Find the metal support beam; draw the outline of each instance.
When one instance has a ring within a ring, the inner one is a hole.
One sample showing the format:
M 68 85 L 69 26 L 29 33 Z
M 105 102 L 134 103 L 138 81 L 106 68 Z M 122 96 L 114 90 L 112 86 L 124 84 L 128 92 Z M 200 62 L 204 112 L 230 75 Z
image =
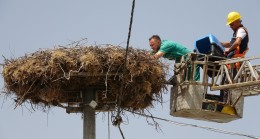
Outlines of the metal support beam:
M 92 100 L 95 100 L 95 95 L 94 88 L 88 88 L 82 92 L 83 100 L 83 132 L 83 139 L 95 139 L 96 137 L 96 131 L 95 114 L 95 109 L 94 109 L 89 105 Z
M 235 89 L 245 87 L 253 86 L 258 85 L 260 84 L 260 80 L 256 80 L 258 81 L 250 81 L 238 83 L 230 84 L 221 85 L 217 86 L 212 86 L 211 89 L 212 90 L 214 91 L 215 90 L 232 89 Z

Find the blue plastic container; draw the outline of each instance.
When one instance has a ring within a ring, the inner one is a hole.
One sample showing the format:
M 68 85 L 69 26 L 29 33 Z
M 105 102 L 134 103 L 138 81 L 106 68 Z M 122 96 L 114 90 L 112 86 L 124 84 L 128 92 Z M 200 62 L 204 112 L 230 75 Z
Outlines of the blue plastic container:
M 212 61 L 212 62 L 220 60 L 224 60 L 225 58 L 225 57 L 224 53 L 225 49 L 221 44 L 216 37 L 211 34 L 209 34 L 209 35 L 196 41 L 195 42 L 195 48 L 196 52 L 202 54 L 210 55 L 213 57 L 209 57 L 208 61 Z M 213 77 L 213 73 L 212 70 L 208 70 L 214 68 L 212 66 L 208 66 L 209 69 L 208 69 L 207 73 L 209 77 Z M 221 67 L 219 66 L 214 67 L 217 69 L 218 69 Z M 200 59 L 197 60 L 204 60 L 204 58 Z M 198 65 L 201 66 L 202 68 L 202 65 Z M 216 74 L 215 75 L 216 77 Z
M 196 41 L 195 42 L 195 48 L 198 53 L 212 55 L 217 56 L 224 57 L 224 53 L 225 49 L 221 44 L 220 42 L 214 35 L 210 34 L 209 35 Z

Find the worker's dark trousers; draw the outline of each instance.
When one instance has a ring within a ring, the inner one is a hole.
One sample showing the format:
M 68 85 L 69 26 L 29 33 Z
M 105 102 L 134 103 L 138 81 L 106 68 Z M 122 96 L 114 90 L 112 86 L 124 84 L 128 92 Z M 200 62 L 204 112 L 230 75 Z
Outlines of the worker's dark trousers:
M 190 71 L 188 73 L 190 74 L 188 76 L 189 80 L 194 81 L 195 80 L 196 81 L 200 81 L 200 68 L 197 64 L 195 67 L 195 75 L 192 76 L 194 77 L 190 77 L 192 74 L 192 69 L 190 65 L 188 70 Z

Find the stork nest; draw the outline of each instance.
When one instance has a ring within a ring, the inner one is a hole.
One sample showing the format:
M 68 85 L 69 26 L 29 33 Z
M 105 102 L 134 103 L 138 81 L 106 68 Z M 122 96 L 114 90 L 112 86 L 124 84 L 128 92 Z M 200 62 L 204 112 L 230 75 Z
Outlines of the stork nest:
M 9 94 L 15 94 L 16 98 L 15 100 L 19 105 L 27 101 L 31 102 L 32 104 L 48 106 L 55 106 L 63 104 L 67 104 L 71 102 L 76 103 L 81 103 L 82 101 L 81 97 L 75 93 L 90 87 L 100 88 L 102 90 L 98 97 L 98 105 L 104 105 L 108 102 L 114 101 L 117 107 L 135 110 L 142 110 L 152 105 L 152 101 L 161 101 L 161 93 L 165 86 L 166 76 L 163 63 L 157 60 L 151 60 L 147 55 L 145 50 L 129 48 L 127 61 L 125 63 L 125 49 L 119 46 L 105 45 L 107 46 L 79 46 L 67 48 L 65 47 L 60 47 L 52 49 L 40 50 L 34 53 L 15 59 L 5 59 L 2 74 L 4 78 L 6 93 Z

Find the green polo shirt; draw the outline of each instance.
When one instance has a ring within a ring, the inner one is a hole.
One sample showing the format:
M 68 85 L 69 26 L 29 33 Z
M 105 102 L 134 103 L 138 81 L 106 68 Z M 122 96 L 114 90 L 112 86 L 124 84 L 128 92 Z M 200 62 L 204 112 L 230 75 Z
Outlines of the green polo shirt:
M 176 63 L 180 62 L 180 58 L 184 55 L 189 54 L 187 53 L 191 53 L 191 51 L 189 49 L 182 45 L 176 42 L 171 41 L 167 40 L 163 40 L 161 44 L 160 48 L 161 49 L 157 50 L 164 53 L 163 57 L 172 60 L 170 59 L 174 59 Z M 191 80 L 199 81 L 200 79 L 200 68 L 197 64 L 196 67 L 196 73 L 194 77 L 193 76 Z M 151 54 L 155 54 L 157 52 L 152 51 Z M 189 68 L 189 73 L 191 72 L 191 68 Z M 191 78 L 190 76 L 189 78 Z
M 163 57 L 168 59 L 172 59 L 176 60 L 182 56 L 186 54 L 191 53 L 191 51 L 189 49 L 182 45 L 176 42 L 171 41 L 167 40 L 163 40 L 161 44 L 160 48 L 161 49 L 157 50 L 164 53 Z

